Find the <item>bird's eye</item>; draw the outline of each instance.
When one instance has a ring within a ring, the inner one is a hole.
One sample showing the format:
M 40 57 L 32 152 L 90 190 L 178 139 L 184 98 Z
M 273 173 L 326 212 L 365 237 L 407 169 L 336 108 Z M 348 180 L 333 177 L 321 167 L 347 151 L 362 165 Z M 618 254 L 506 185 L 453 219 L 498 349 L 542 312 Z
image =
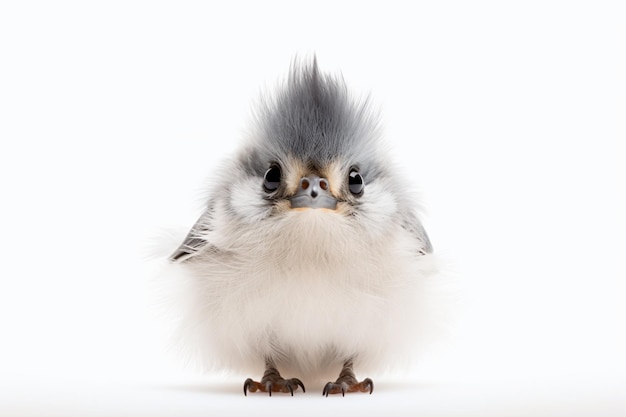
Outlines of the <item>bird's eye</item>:
M 350 192 L 356 196 L 360 196 L 363 192 L 364 188 L 364 183 L 363 178 L 356 169 L 352 168 L 350 172 L 348 182 Z
M 277 165 L 272 165 L 266 172 L 264 176 L 264 188 L 266 192 L 270 193 L 275 191 L 279 188 L 281 179 L 281 168 Z

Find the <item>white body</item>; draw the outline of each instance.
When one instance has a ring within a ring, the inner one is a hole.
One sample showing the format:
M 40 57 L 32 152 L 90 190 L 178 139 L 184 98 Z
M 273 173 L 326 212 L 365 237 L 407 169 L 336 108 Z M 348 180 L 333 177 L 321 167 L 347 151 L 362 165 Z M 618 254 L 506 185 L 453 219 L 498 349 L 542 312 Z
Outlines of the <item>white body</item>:
M 190 262 L 170 266 L 179 269 L 179 274 L 169 278 L 176 290 L 172 295 L 179 319 L 176 337 L 185 351 L 205 368 L 219 367 L 244 372 L 262 372 L 265 357 L 273 357 L 282 373 L 306 379 L 335 376 L 346 359 L 353 358 L 358 372 L 381 370 L 398 364 L 405 365 L 437 322 L 433 315 L 433 284 L 429 277 L 434 270 L 433 255 L 418 255 L 419 241 L 399 226 L 387 224 L 378 230 L 370 228 L 359 233 L 341 215 L 325 210 L 290 211 L 271 225 L 251 219 L 245 232 L 238 226 L 219 222 L 206 239 L 224 252 L 199 254 Z M 214 218 L 221 218 L 219 205 Z

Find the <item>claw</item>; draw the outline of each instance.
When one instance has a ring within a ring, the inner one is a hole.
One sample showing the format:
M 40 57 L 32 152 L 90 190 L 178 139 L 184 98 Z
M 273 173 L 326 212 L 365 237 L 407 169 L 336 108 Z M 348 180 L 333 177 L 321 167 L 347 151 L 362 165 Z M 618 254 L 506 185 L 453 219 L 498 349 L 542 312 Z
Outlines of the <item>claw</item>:
M 302 382 L 302 381 L 297 378 L 292 378 L 292 381 L 296 383 L 297 386 L 300 386 L 304 394 L 306 392 L 305 388 Z
M 374 387 L 373 381 L 369 378 L 366 378 L 363 382 L 364 386 L 369 386 L 370 389 L 369 394 L 371 395 L 373 391 Z
M 253 380 L 250 378 L 248 378 L 244 383 L 243 389 L 244 391 L 244 395 L 247 396 L 247 391 L 251 384 L 252 384 Z

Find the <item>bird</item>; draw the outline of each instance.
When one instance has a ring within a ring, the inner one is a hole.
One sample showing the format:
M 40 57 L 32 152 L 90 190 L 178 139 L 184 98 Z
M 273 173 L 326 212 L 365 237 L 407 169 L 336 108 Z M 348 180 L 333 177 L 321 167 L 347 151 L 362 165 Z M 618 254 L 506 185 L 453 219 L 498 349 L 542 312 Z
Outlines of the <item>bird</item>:
M 420 329 L 428 327 L 429 285 L 438 269 L 431 242 L 420 218 L 421 204 L 411 191 L 416 179 L 403 174 L 391 156 L 384 137 L 379 109 L 375 108 L 369 95 L 364 98 L 351 92 L 342 76 L 321 71 L 316 57 L 292 60 L 287 77 L 276 85 L 275 91 L 262 94 L 252 113 L 250 128 L 238 150 L 215 169 L 202 214 L 169 258 L 169 264 L 180 272 L 178 293 L 177 338 L 191 356 L 197 357 L 203 365 L 237 371 L 263 373 L 259 381 L 247 377 L 242 392 L 281 393 L 307 392 L 303 381 L 319 381 L 323 396 L 356 392 L 372 393 L 375 385 L 370 377 L 358 379 L 355 372 L 384 370 L 405 359 L 421 344 Z

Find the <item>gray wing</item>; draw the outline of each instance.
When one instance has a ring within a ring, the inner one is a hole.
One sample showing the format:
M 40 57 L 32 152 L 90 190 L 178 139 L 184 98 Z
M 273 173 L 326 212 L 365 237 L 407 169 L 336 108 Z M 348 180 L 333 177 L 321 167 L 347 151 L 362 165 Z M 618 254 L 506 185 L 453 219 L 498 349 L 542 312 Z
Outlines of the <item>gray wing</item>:
M 207 232 L 212 230 L 213 214 L 213 210 L 211 206 L 196 222 L 189 232 L 181 245 L 170 255 L 169 260 L 172 262 L 182 262 L 196 255 L 200 250 L 209 245 L 205 238 Z
M 418 239 L 422 243 L 422 247 L 419 251 L 419 255 L 424 255 L 428 254 L 433 253 L 433 247 L 431 242 L 426 231 L 421 223 L 417 217 L 412 213 L 406 213 L 402 223 L 402 227 Z

